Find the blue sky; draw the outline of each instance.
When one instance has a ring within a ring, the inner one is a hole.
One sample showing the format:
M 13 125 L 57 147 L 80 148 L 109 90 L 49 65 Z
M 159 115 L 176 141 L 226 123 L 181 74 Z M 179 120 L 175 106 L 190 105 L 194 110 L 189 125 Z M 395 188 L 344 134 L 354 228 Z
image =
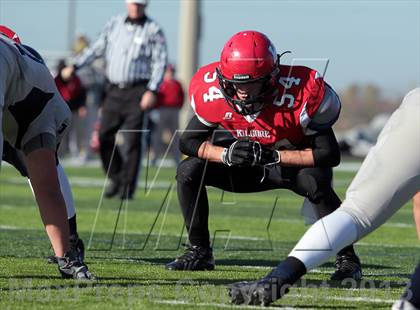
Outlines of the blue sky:
M 199 61 L 200 65 L 216 60 L 224 43 L 231 35 L 240 30 L 253 29 L 266 33 L 276 46 L 278 51 L 290 50 L 294 53 L 284 58 L 283 62 L 304 64 L 322 71 L 325 61 L 322 59 L 330 59 L 325 79 L 339 90 L 353 83 L 373 83 L 381 87 L 389 94 L 401 94 L 420 84 L 420 0 L 404 1 L 379 0 L 367 1 L 327 1 L 235 0 L 205 0 L 201 7 L 203 19 Z M 64 51 L 67 47 L 67 30 L 68 0 L 0 0 L 0 22 L 14 28 L 24 41 L 42 51 Z M 76 0 L 76 33 L 86 33 L 90 38 L 95 38 L 112 15 L 126 12 L 124 0 Z M 151 0 L 146 12 L 162 25 L 168 40 L 170 59 L 176 61 L 178 46 L 178 26 L 180 5 L 178 0 Z

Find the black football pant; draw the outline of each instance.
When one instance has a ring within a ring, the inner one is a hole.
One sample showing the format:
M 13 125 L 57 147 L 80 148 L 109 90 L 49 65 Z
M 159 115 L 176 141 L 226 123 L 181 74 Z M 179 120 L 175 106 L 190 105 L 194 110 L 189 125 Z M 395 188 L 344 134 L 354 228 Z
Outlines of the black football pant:
M 99 133 L 100 147 L 100 155 L 105 173 L 108 173 L 108 177 L 127 191 L 133 193 L 136 187 L 137 179 L 141 156 L 141 131 L 143 124 L 143 112 L 140 108 L 140 100 L 146 89 L 145 83 L 123 89 L 110 85 L 107 92 L 103 106 L 102 111 L 101 125 Z M 119 138 L 123 140 L 123 148 L 115 147 L 117 131 L 121 129 L 130 131 L 122 133 Z
M 258 192 L 282 188 L 291 190 L 296 193 L 309 199 L 314 206 L 319 218 L 329 214 L 338 208 L 341 202 L 331 186 L 332 168 L 292 168 L 275 165 L 265 169 L 264 181 L 260 182 L 264 175 L 263 167 L 229 167 L 223 164 L 210 162 L 190 156 L 179 164 L 177 172 L 177 189 L 179 202 L 182 210 L 186 226 L 189 233 L 189 240 L 192 245 L 197 245 L 206 247 L 210 246 L 210 238 L 208 226 L 209 207 L 206 186 L 212 186 L 229 192 L 242 193 Z M 348 250 L 352 251 L 351 246 Z

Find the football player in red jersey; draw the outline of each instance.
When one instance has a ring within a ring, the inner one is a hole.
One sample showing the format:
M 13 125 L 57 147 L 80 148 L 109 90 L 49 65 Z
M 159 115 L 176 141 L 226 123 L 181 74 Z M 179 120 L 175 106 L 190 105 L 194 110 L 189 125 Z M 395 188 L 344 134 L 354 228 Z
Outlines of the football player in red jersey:
M 376 145 L 372 147 L 346 192 L 345 199 L 340 207 L 332 213 L 319 220 L 308 229 L 285 260 L 264 277 L 256 281 L 243 281 L 229 285 L 229 295 L 232 303 L 238 304 L 268 305 L 285 295 L 293 284 L 310 270 L 319 266 L 345 246 L 356 242 L 375 230 L 391 218 L 414 195 L 414 207 L 417 211 L 417 202 L 420 183 L 420 88 L 416 88 L 408 93 L 404 98 L 400 106 L 390 117 L 378 137 Z M 392 310 L 413 310 L 420 309 L 420 262 L 419 262 L 403 295 L 393 306 Z M 412 141 L 408 145 L 405 141 Z
M 226 191 L 242 193 L 257 192 L 281 188 L 287 188 L 308 199 L 311 203 L 318 218 L 328 215 L 340 206 L 341 202 L 331 186 L 332 168 L 340 163 L 340 154 L 336 139 L 331 127 L 338 118 L 341 105 L 338 96 L 316 71 L 306 67 L 281 65 L 275 47 L 265 35 L 256 31 L 243 31 L 232 36 L 224 46 L 220 60 L 200 68 L 190 82 L 189 93 L 191 104 L 195 112 L 180 140 L 180 150 L 189 157 L 179 164 L 177 172 L 177 185 L 178 197 L 188 231 L 190 244 L 183 255 L 165 266 L 171 270 L 213 270 L 215 265 L 210 242 L 208 227 L 209 206 L 205 186 L 212 186 Z M 350 277 L 359 280 L 362 274 L 359 260 L 351 244 L 337 253 L 336 269 L 331 278 L 339 280 Z M 234 139 L 216 142 L 214 138 L 219 126 L 232 135 Z

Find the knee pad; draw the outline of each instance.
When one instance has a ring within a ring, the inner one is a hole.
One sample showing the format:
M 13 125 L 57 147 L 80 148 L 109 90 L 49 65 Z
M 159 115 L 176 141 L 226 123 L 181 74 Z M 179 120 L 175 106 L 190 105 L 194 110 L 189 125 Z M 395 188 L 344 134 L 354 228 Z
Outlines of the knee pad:
M 183 183 L 199 182 L 203 176 L 205 165 L 205 160 L 194 157 L 189 157 L 181 162 L 178 166 L 177 170 L 176 179 L 178 182 Z

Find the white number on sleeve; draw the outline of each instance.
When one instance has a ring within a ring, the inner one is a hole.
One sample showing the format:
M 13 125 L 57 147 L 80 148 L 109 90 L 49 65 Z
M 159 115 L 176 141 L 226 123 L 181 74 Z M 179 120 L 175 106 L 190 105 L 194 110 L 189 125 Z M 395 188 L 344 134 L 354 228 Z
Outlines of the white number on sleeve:
M 294 84 L 298 86 L 301 80 L 300 78 L 288 77 L 280 77 L 279 81 L 281 85 L 287 89 L 290 89 Z
M 211 83 L 215 81 L 217 77 L 217 73 L 215 72 L 214 71 L 212 76 L 210 76 L 210 72 L 207 72 L 204 76 L 204 82 L 209 83 Z
M 279 82 L 285 89 L 289 89 L 294 85 L 299 85 L 301 80 L 300 78 L 290 77 L 280 77 Z M 280 107 L 287 103 L 287 107 L 289 108 L 293 107 L 295 100 L 294 96 L 291 94 L 283 94 L 280 100 L 275 101 L 274 104 L 275 105 Z
M 211 86 L 208 93 L 203 94 L 203 98 L 204 102 L 212 101 L 216 99 L 220 99 L 224 97 L 220 90 L 216 87 L 215 86 Z
M 293 106 L 295 99 L 293 95 L 289 94 L 285 94 L 280 98 L 279 102 L 278 100 L 274 102 L 274 105 L 281 107 L 282 106 L 287 102 L 287 107 L 289 108 L 293 107 Z

